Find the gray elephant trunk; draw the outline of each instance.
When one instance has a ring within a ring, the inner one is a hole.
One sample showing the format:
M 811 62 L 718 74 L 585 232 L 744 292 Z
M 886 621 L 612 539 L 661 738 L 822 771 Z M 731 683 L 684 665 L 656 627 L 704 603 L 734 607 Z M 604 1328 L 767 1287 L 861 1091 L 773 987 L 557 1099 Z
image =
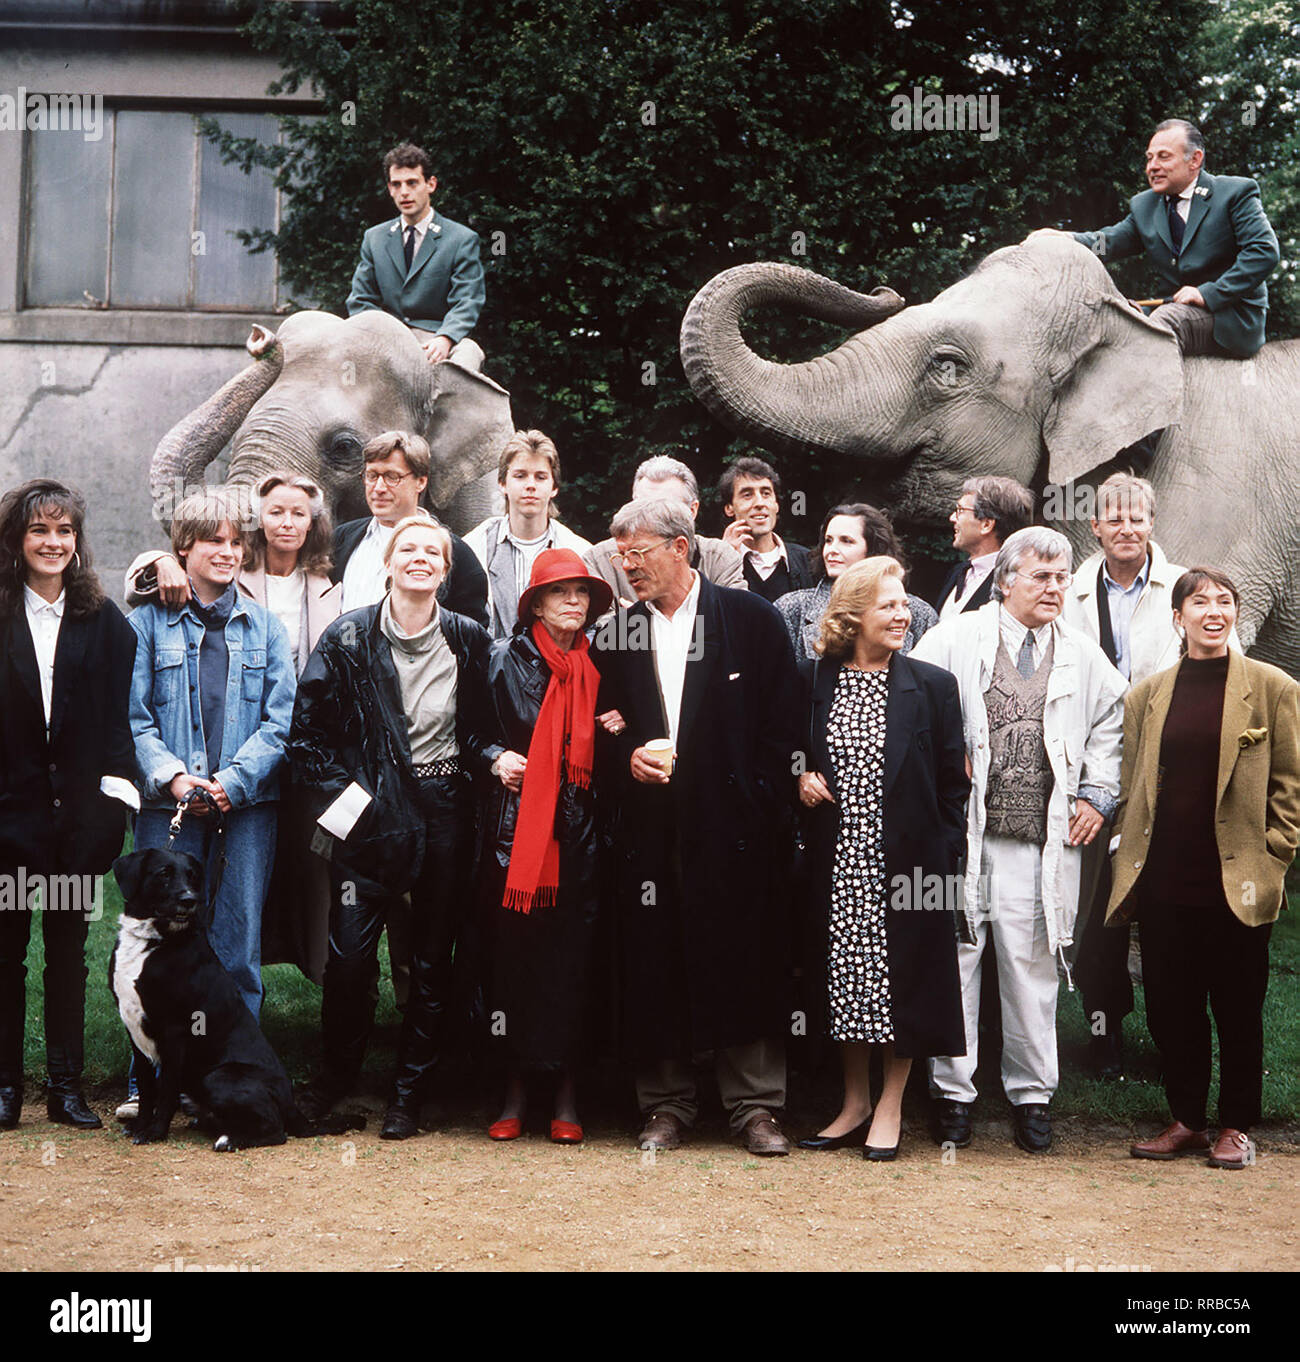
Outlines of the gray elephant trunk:
M 762 444 L 826 445 L 827 413 L 843 408 L 843 429 L 831 447 L 848 444 L 854 432 L 844 396 L 843 373 L 835 352 L 801 364 L 781 364 L 763 359 L 746 344 L 740 326 L 746 312 L 770 302 L 855 330 L 868 328 L 903 309 L 905 300 L 889 288 L 877 288 L 869 294 L 860 294 L 810 271 L 778 263 L 757 263 L 729 269 L 715 277 L 692 299 L 682 322 L 680 346 L 684 370 L 695 394 L 715 418 Z
M 243 422 L 255 402 L 272 386 L 283 368 L 283 348 L 271 333 L 257 325 L 246 346 L 255 360 L 201 405 L 175 425 L 158 444 L 150 468 L 150 491 L 158 518 L 169 524 L 173 509 L 189 488 L 201 484 L 207 467 Z

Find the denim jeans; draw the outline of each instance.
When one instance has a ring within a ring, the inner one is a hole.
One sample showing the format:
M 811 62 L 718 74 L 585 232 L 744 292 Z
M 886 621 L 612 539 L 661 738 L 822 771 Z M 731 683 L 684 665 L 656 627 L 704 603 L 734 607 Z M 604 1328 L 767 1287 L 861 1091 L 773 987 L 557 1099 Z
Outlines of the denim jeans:
M 274 859 L 278 804 L 264 803 L 237 809 L 226 815 L 224 839 L 215 838 L 216 816 L 187 815 L 172 850 L 191 853 L 204 863 L 209 894 L 218 874 L 218 847 L 223 840 L 226 861 L 207 933 L 215 954 L 231 975 L 243 1000 L 254 1017 L 258 1017 L 263 993 L 260 966 L 262 913 Z M 136 817 L 135 848 L 166 848 L 171 812 L 145 809 Z

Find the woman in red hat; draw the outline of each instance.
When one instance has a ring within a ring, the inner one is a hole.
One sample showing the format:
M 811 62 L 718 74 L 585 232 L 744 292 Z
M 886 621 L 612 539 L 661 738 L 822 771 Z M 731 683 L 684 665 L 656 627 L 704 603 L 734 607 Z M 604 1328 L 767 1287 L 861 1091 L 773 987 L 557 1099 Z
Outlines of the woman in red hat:
M 613 602 L 609 585 L 591 575 L 575 551 L 555 548 L 539 554 L 520 602 L 513 636 L 493 644 L 488 677 L 502 751 L 492 768 L 500 783 L 494 790 L 486 824 L 485 879 L 492 1035 L 505 1041 L 509 1062 L 506 1098 L 500 1116 L 488 1130 L 493 1140 L 515 1139 L 522 1133 L 527 1097 L 525 1074 L 542 1071 L 556 1078 L 551 1140 L 576 1144 L 584 1137 L 576 1111 L 574 1073 L 582 1050 L 597 903 L 597 844 L 592 779 L 596 724 L 617 733 L 623 721 L 614 710 L 596 717 L 599 680 L 586 632 Z

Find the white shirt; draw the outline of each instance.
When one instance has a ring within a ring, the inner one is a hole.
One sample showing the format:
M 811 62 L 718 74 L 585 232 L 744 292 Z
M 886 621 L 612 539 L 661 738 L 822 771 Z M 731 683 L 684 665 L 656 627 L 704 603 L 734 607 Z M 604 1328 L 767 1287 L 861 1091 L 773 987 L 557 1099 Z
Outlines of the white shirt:
M 961 613 L 965 604 L 992 570 L 997 558 L 997 549 L 990 553 L 973 557 L 969 561 L 964 578 L 957 588 L 942 605 L 939 615 L 940 620 L 945 620 L 956 614 Z
M 1018 667 L 1020 651 L 1023 646 L 1026 634 L 1031 632 L 1028 627 L 1015 618 L 1003 604 L 999 606 L 999 628 L 1001 641 L 1009 653 L 1012 663 Z M 1035 669 L 1042 662 L 1050 634 L 1051 626 L 1050 622 L 1032 631 L 1034 640 L 1033 651 Z
M 65 605 L 65 594 L 62 590 L 54 602 L 48 602 L 28 586 L 23 586 L 27 619 L 35 650 L 47 733 L 51 718 L 52 689 L 55 654 Z
M 782 560 L 786 560 L 788 568 L 788 555 L 784 544 L 779 536 L 774 535 L 774 548 L 762 553 L 752 549 L 746 551 L 746 556 L 753 565 L 760 578 L 767 581 Z
M 700 588 L 699 572 L 692 571 L 693 583 L 685 599 L 670 619 L 653 602 L 647 601 L 647 608 L 650 615 L 655 664 L 662 701 L 669 728 L 669 736 L 676 751 L 686 667 L 694 634 Z
M 382 526 L 377 519 L 372 517 L 371 523 L 349 559 L 343 575 L 343 596 L 341 608 L 343 612 L 378 603 L 384 597 L 387 569 L 383 561 L 383 553 L 392 532 L 391 528 Z
M 284 625 L 289 639 L 296 672 L 301 672 L 299 655 L 302 641 L 306 595 L 306 579 L 302 568 L 297 568 L 287 576 L 265 575 L 265 582 L 267 607 Z
M 1188 220 L 1192 198 L 1198 181 L 1193 179 L 1193 182 L 1179 194 L 1176 209 L 1185 224 Z
M 431 229 L 436 237 L 440 235 L 441 227 L 433 225 L 434 219 L 434 212 L 430 206 L 423 218 L 414 225 L 415 237 L 411 268 L 415 268 L 426 233 Z M 404 220 L 399 222 L 399 228 L 404 248 L 406 239 L 407 225 Z

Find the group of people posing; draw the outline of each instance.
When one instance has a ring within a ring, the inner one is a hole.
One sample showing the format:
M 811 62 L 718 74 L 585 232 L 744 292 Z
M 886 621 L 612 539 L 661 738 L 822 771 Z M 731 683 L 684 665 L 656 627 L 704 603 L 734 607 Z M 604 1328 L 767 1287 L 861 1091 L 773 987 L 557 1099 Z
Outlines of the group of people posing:
M 128 809 L 137 847 L 164 847 L 178 802 L 188 806 L 175 844 L 207 867 L 212 946 L 257 1016 L 263 961 L 289 959 L 322 984 L 322 1064 L 299 1103 L 320 1116 L 356 1088 L 376 1013 L 380 937 L 386 928 L 403 1025 L 382 1137 L 410 1138 L 449 1047 L 476 1036 L 502 1058 L 502 1104 L 490 1137 L 514 1140 L 544 1086 L 555 1142 L 582 1140 L 577 1081 L 597 1035 L 613 1034 L 634 1079 L 643 1148 L 676 1148 L 697 1119 L 699 1060 L 710 1060 L 733 1133 L 755 1155 L 785 1155 L 786 1038 L 815 1026 L 842 1049 L 843 1105 L 803 1149 L 859 1148 L 873 1162 L 896 1157 L 910 1064 L 927 1061 L 936 1140 L 969 1145 L 987 954 L 997 964 L 1002 1076 L 1017 1145 L 1035 1154 L 1051 1147 L 1059 977 L 1078 978 L 1099 1074 L 1123 1071 L 1122 1020 L 1133 1004 L 1127 924 L 1139 922 L 1148 1025 L 1160 1051 L 1173 1123 L 1131 1152 L 1152 1160 L 1199 1152 L 1218 1167 L 1244 1168 L 1260 1111 L 1269 934 L 1300 833 L 1300 685 L 1235 648 L 1238 587 L 1217 569 L 1173 567 L 1154 541 L 1151 485 L 1118 473 L 1097 491 L 1096 554 L 1075 569 L 1066 537 L 1032 522 L 1032 494 L 1005 478 L 971 479 L 950 516 L 961 560 L 931 606 L 906 591 L 903 557 L 886 515 L 862 502 L 832 506 L 811 549 L 780 537 L 781 479 L 762 459 L 738 458 L 718 487 L 728 526 L 719 540 L 695 533 L 700 492 L 688 466 L 664 454 L 643 463 L 604 543 L 589 545 L 555 517 L 560 459 L 541 431 L 516 431 L 498 463 L 504 509 L 461 540 L 421 507 L 431 456 L 420 436 L 393 430 L 365 446 L 363 479 L 371 517 L 337 528 L 311 480 L 274 473 L 257 487 L 251 515 L 211 488 L 175 508 L 169 553 L 142 554 L 127 572 L 128 620 L 106 599 L 93 569 L 82 497 L 62 482 L 34 479 L 0 501 L 0 875 L 103 875 L 120 849 Z M 99 1126 L 81 1093 L 86 914 L 43 911 L 49 1118 Z M 23 1097 L 24 963 L 34 900 L 0 913 L 0 1129 L 17 1125 Z M 1216 1136 L 1206 1119 L 1212 1061 L 1207 1001 L 1218 1029 L 1221 1075 Z M 883 1082 L 873 1104 L 873 1046 Z

